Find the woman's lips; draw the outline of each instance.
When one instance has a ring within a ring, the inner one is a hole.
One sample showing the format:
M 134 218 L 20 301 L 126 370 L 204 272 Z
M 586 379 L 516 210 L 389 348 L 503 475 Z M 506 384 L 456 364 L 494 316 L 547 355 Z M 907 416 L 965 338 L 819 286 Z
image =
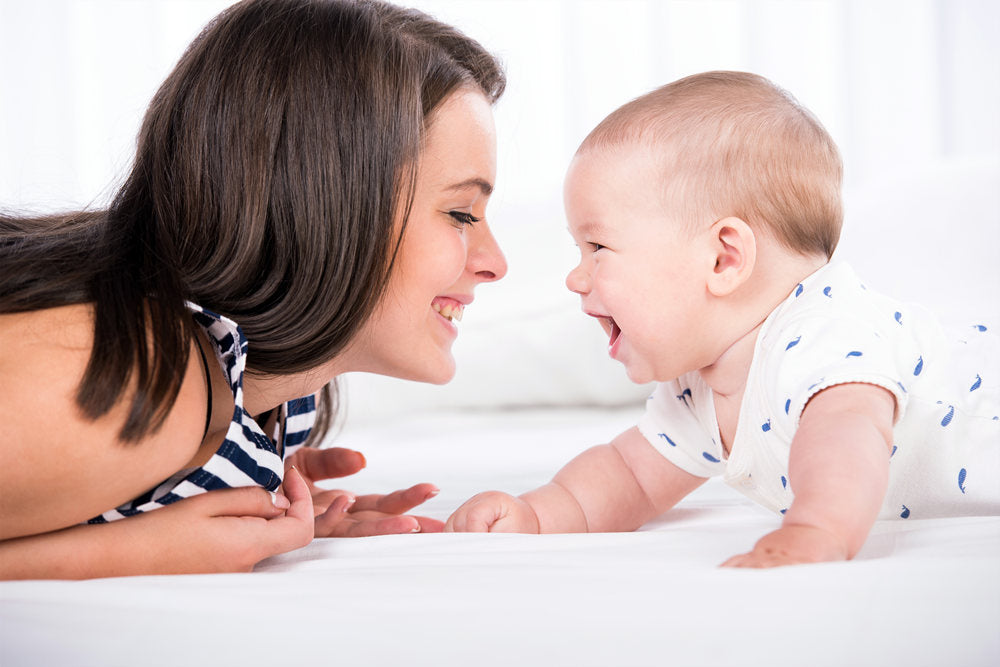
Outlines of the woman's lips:
M 436 297 L 432 302 L 432 308 L 443 317 L 449 321 L 456 320 L 461 322 L 464 311 L 465 304 L 458 300 L 448 297 Z

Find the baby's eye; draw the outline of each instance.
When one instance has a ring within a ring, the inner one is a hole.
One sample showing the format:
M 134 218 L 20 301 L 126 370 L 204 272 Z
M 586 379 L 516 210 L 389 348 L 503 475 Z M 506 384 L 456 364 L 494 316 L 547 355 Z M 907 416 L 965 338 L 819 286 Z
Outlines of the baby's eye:
M 606 248 L 602 244 L 591 242 L 588 243 L 589 247 L 590 245 L 591 250 L 595 252 L 597 251 Z
M 482 219 L 476 217 L 471 214 L 466 212 L 453 210 L 448 212 L 448 215 L 452 217 L 454 220 L 462 225 L 471 225 L 480 221 Z

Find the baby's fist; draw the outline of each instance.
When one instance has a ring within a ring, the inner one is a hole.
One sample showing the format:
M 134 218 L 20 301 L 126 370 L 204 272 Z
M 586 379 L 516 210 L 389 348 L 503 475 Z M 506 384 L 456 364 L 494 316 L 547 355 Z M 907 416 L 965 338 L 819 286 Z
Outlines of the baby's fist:
M 502 492 L 491 491 L 478 494 L 466 502 L 448 518 L 444 528 L 445 532 L 494 532 L 539 533 L 539 524 L 536 514 L 529 504 L 523 500 Z

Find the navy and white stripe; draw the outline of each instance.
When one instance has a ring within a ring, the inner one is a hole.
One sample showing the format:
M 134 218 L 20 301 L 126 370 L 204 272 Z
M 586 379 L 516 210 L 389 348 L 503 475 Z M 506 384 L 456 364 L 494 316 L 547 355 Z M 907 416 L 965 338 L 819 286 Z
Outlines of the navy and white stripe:
M 292 400 L 280 407 L 274 430 L 269 436 L 243 407 L 243 380 L 246 364 L 248 343 L 239 326 L 231 320 L 189 303 L 194 321 L 203 328 L 215 351 L 217 360 L 227 376 L 234 400 L 234 413 L 224 440 L 210 459 L 201 467 L 182 470 L 142 496 L 92 519 L 88 523 L 104 523 L 154 509 L 210 490 L 257 485 L 274 492 L 280 486 L 284 468 L 283 459 L 304 443 L 316 420 L 316 402 L 313 396 Z

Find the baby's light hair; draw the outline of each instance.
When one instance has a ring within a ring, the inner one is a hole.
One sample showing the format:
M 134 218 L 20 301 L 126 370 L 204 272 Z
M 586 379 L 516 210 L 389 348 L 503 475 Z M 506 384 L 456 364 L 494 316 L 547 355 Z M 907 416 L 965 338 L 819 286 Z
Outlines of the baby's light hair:
M 657 156 L 663 179 L 665 201 L 673 213 L 692 229 L 732 215 L 741 218 L 755 229 L 765 230 L 790 249 L 807 255 L 821 254 L 831 257 L 839 239 L 843 217 L 841 199 L 842 165 L 838 149 L 820 122 L 788 93 L 762 76 L 747 73 L 718 71 L 689 76 L 659 88 L 624 105 L 605 118 L 586 138 L 577 153 L 638 144 Z

